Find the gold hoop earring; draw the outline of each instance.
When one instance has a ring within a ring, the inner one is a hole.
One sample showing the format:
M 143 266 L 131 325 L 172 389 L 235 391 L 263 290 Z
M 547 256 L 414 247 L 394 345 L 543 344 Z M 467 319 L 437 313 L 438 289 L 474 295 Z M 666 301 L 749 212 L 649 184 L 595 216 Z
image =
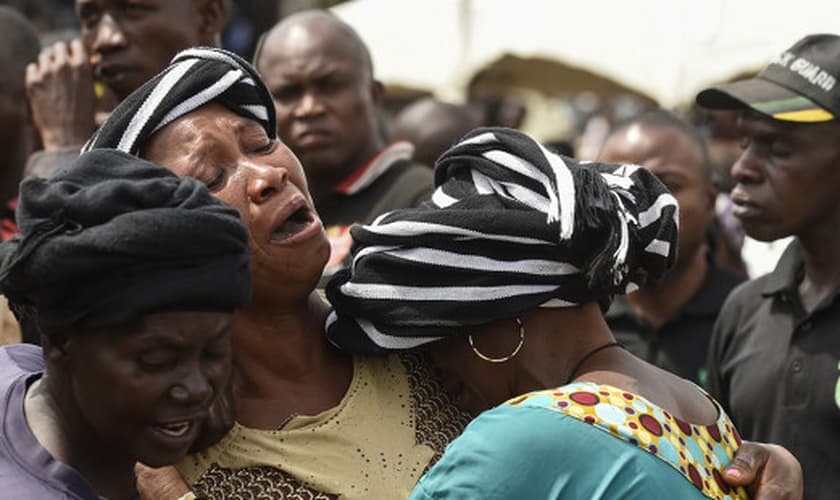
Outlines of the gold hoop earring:
M 468 335 L 468 341 L 471 348 L 476 355 L 476 356 L 485 361 L 493 363 L 503 363 L 508 361 L 516 356 L 524 344 L 525 332 L 524 324 L 518 316 L 515 320 L 519 328 L 519 342 L 511 354 L 504 357 L 497 358 L 489 357 L 482 353 L 476 348 L 472 335 Z

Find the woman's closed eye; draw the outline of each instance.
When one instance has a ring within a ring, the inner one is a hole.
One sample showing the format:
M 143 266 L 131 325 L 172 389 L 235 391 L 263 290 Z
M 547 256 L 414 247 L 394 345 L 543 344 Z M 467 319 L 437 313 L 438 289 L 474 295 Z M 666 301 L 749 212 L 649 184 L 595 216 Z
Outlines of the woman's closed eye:
M 266 142 L 257 152 L 264 153 L 268 153 L 273 152 L 276 148 L 278 143 L 278 139 L 269 138 Z
M 156 372 L 163 371 L 175 365 L 177 361 L 177 357 L 176 353 L 169 349 L 156 349 L 144 353 L 139 356 L 138 361 L 139 365 L 145 370 L 151 372 Z
M 207 348 L 201 353 L 206 360 L 215 361 L 223 360 L 229 356 L 230 350 L 228 340 L 222 345 L 218 345 Z
M 226 176 L 225 169 L 221 168 L 216 170 L 214 175 L 208 180 L 205 178 L 200 179 L 211 192 L 220 189 L 224 184 Z

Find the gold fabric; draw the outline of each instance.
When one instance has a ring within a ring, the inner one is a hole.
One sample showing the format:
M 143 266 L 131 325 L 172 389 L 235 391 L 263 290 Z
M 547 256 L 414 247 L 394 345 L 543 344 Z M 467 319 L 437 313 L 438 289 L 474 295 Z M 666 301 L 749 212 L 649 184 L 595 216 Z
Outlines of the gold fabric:
M 200 498 L 249 499 L 265 498 L 360 499 L 407 498 L 419 478 L 440 455 L 447 444 L 461 433 L 469 418 L 449 400 L 421 354 L 410 353 L 378 358 L 362 357 L 354 359 L 354 374 L 349 388 L 339 405 L 318 415 L 292 417 L 281 429 L 271 431 L 251 429 L 237 424 L 222 441 L 205 452 L 188 457 L 177 468 Z

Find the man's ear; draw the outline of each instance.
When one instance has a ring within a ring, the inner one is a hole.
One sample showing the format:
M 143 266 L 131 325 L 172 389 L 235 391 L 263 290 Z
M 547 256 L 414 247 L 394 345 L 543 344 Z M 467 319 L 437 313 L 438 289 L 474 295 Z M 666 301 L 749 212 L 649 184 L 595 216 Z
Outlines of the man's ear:
M 218 45 L 220 42 L 221 33 L 227 20 L 227 4 L 226 0 L 200 0 L 197 6 L 200 23 L 200 32 L 203 36 L 205 45 Z
M 381 106 L 385 96 L 385 88 L 381 81 L 373 79 L 370 84 L 370 89 L 371 97 L 373 104 L 377 107 Z

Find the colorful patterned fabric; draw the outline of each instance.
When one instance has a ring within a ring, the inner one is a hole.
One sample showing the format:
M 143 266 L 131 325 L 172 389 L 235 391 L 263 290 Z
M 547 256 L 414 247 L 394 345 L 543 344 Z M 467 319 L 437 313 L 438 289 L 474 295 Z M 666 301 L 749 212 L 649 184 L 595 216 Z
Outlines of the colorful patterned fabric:
M 731 500 L 748 497 L 743 489 L 733 490 L 724 482 L 720 472 L 731 460 L 741 441 L 737 431 L 719 404 L 711 398 L 718 411 L 718 420 L 709 426 L 691 424 L 676 417 L 642 397 L 610 386 L 584 382 L 579 382 L 555 389 L 528 393 L 505 404 L 514 407 L 541 407 L 576 418 L 655 455 L 676 469 L 706 496 L 714 499 Z

